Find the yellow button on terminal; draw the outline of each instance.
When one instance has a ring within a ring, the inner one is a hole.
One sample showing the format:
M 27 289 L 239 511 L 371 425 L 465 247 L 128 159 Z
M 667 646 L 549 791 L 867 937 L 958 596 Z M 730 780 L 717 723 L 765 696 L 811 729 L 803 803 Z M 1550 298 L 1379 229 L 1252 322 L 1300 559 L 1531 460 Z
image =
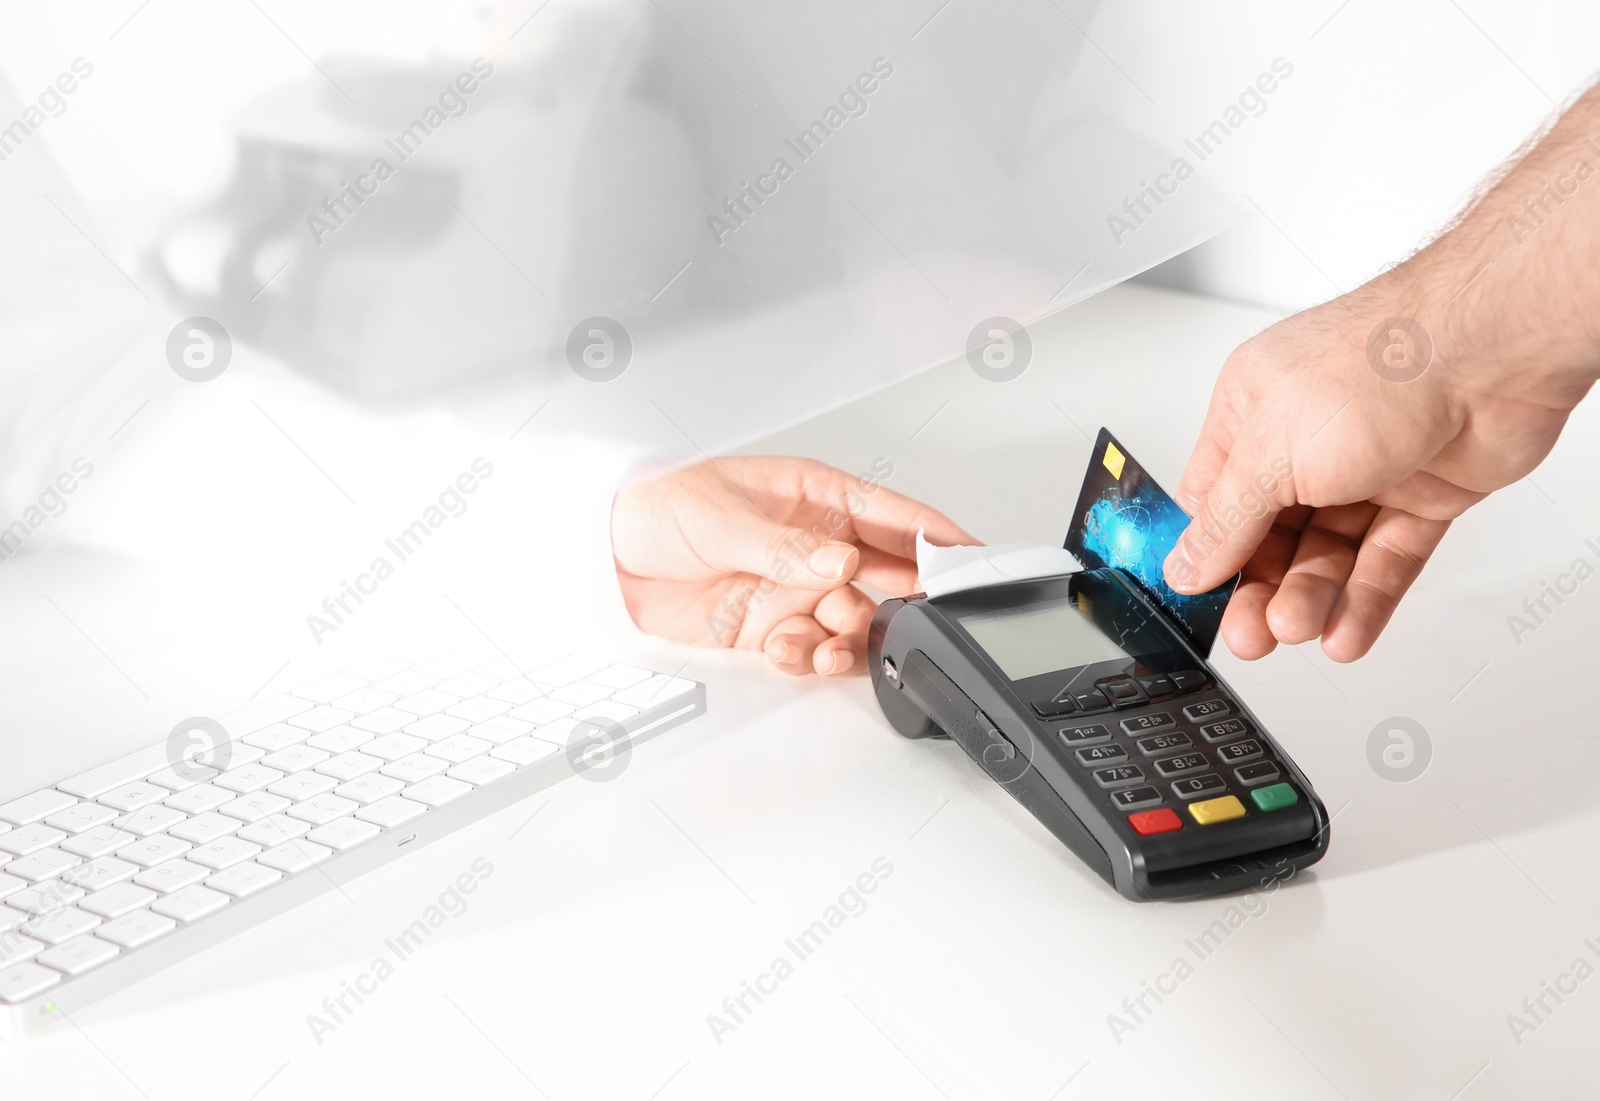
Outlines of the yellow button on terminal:
M 1208 825 L 1245 816 L 1247 810 L 1236 796 L 1230 795 L 1190 804 L 1188 809 L 1196 822 L 1201 825 Z

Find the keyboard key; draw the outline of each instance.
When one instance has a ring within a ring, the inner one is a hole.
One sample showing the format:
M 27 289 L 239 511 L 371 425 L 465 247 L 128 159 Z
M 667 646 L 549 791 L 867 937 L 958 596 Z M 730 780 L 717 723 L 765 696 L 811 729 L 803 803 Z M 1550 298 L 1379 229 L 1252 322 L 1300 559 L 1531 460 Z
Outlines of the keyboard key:
M 408 783 L 414 783 L 443 772 L 450 767 L 449 763 L 439 758 L 428 756 L 422 753 L 415 753 L 385 766 L 380 770 L 383 775 L 392 776 Z
M 441 806 L 473 790 L 470 784 L 443 776 L 437 776 L 408 786 L 404 793 L 406 798 L 434 807 Z
M 1112 744 L 1080 748 L 1075 751 L 1076 758 L 1079 763 L 1086 766 L 1096 766 L 1127 761 L 1128 755 L 1125 750 L 1119 745 Z
M 334 702 L 337 698 L 367 688 L 367 681 L 358 676 L 347 673 L 339 673 L 325 677 L 294 689 L 292 695 L 321 704 L 329 704 Z
M 481 756 L 450 768 L 446 774 L 451 778 L 465 781 L 480 786 L 494 781 L 516 771 L 516 766 L 508 761 L 487 756 Z
M 0 872 L 0 899 L 3 899 L 18 891 L 26 888 L 26 881 L 16 877 Z
M 61 981 L 61 976 L 57 971 L 32 963 L 20 963 L 0 970 L 0 1002 L 15 1004 L 22 1002 L 52 987 Z
M 568 716 L 575 710 L 574 706 L 542 698 L 512 709 L 510 717 L 540 726 Z
M 123 816 L 112 823 L 115 827 L 140 837 L 147 836 L 167 830 L 170 826 L 185 822 L 189 816 L 177 809 L 160 804 L 153 804 L 138 811 Z
M 579 681 L 556 689 L 549 695 L 552 700 L 578 707 L 591 705 L 612 697 L 612 689 L 587 681 Z
M 143 907 L 157 897 L 157 891 L 130 883 L 120 883 L 94 893 L 79 903 L 79 908 L 109 920 Z
M 374 738 L 373 732 L 348 726 L 341 726 L 317 735 L 308 740 L 307 744 L 335 755 L 359 749 Z
M 0 906 L 0 938 L 18 928 L 28 917 L 26 912 L 6 906 Z
M 489 752 L 490 758 L 503 760 L 518 766 L 524 766 L 546 758 L 556 756 L 563 752 L 563 747 L 555 743 L 533 736 L 523 736 L 499 746 Z
M 361 752 L 369 756 L 377 757 L 386 762 L 393 762 L 423 749 L 429 744 L 427 739 L 403 733 L 396 733 L 374 739 L 362 747 Z
M 202 881 L 213 873 L 211 868 L 181 858 L 168 861 L 139 873 L 131 882 L 138 887 L 151 888 L 162 893 L 169 893 Z
M 330 794 L 324 794 L 291 806 L 287 812 L 291 816 L 318 826 L 338 818 L 354 810 L 359 804 L 352 800 L 346 799 Z
M 215 778 L 221 771 L 217 768 L 191 761 L 184 764 L 181 770 L 170 767 L 151 774 L 145 781 L 175 792 L 180 792 Z
M 7 874 L 34 882 L 50 879 L 84 862 L 81 857 L 55 848 L 46 848 L 12 861 L 4 867 Z
M 147 910 L 136 910 L 104 924 L 95 931 L 95 936 L 129 950 L 142 945 L 177 927 L 175 921 Z
M 1154 761 L 1153 765 L 1160 776 L 1170 779 L 1205 770 L 1211 766 L 1203 753 L 1189 753 Z
M 512 709 L 512 704 L 482 696 L 464 700 L 446 711 L 446 715 L 474 723 L 480 723 L 505 714 Z
M 357 717 L 355 713 L 331 706 L 318 706 L 287 719 L 287 725 L 317 734 L 347 723 Z
M 112 821 L 120 813 L 114 809 L 92 802 L 81 802 L 65 810 L 56 812 L 44 819 L 44 825 L 74 834 L 85 831 Z
M 470 759 L 492 748 L 492 743 L 463 734 L 454 736 L 435 743 L 425 750 L 427 755 L 438 757 L 452 763 L 459 763 Z
M 615 690 L 627 689 L 649 679 L 653 675 L 649 670 L 623 664 L 613 664 L 588 676 L 589 680 Z
M 57 846 L 61 849 L 89 859 L 104 856 L 136 840 L 136 836 L 130 832 L 108 825 L 97 827 L 66 839 Z
M 352 817 L 347 817 L 316 828 L 309 832 L 305 838 L 310 841 L 340 851 L 352 848 L 378 835 L 381 831 L 378 825 Z
M 583 656 L 570 656 L 534 668 L 529 674 L 529 679 L 539 684 L 555 688 L 561 687 L 586 678 L 605 669 L 611 663 Z
M 102 856 L 96 859 L 63 872 L 60 878 L 64 881 L 92 892 L 131 878 L 139 871 L 138 865 L 109 856 Z
M 1296 805 L 1300 801 L 1297 792 L 1289 783 L 1278 783 L 1267 787 L 1257 788 L 1250 792 L 1251 799 L 1261 811 L 1272 811 Z
M 1219 747 L 1216 751 L 1219 761 L 1225 765 L 1240 764 L 1254 759 L 1263 755 L 1264 751 L 1260 742 L 1255 739 L 1244 739 Z
M 195 844 L 205 844 L 237 831 L 241 826 L 238 818 L 215 812 L 209 812 L 176 824 L 167 831 L 177 837 Z
M 603 701 L 579 709 L 573 714 L 574 719 L 595 723 L 608 724 L 623 724 L 636 717 L 640 713 L 637 708 L 625 706 L 612 701 Z
M 1145 779 L 1143 771 L 1138 766 L 1124 765 L 1098 769 L 1092 774 L 1097 784 L 1104 789 L 1140 783 Z
M 1236 796 L 1228 795 L 1222 797 L 1189 804 L 1189 811 L 1194 820 L 1201 825 L 1208 825 L 1243 817 L 1247 812 Z
M 1137 715 L 1121 720 L 1120 727 L 1123 733 L 1132 736 L 1170 732 L 1176 728 L 1176 721 L 1170 713 L 1160 712 L 1149 714 Z
M 13 893 L 5 902 L 8 907 L 29 915 L 41 916 L 76 902 L 87 895 L 83 888 L 64 881 L 57 877 Z
M 43 942 L 16 932 L 12 932 L 0 937 L 0 969 L 36 957 L 46 946 Z
M 12 826 L 24 826 L 40 821 L 48 816 L 69 808 L 78 802 L 76 798 L 59 790 L 47 789 L 0 805 L 0 820 Z
M 81 974 L 119 955 L 120 948 L 96 936 L 84 936 L 48 949 L 37 957 L 36 963 L 53 969 L 71 977 Z
M 170 791 L 157 785 L 142 781 L 128 784 L 104 793 L 98 798 L 99 802 L 125 813 L 137 810 L 149 804 L 173 796 Z
M 188 852 L 195 847 L 189 842 L 164 834 L 157 834 L 134 843 L 117 850 L 116 856 L 120 859 L 145 867 L 151 867 L 171 858 Z
M 16 856 L 25 856 L 56 844 L 68 836 L 66 832 L 38 822 L 33 824 L 14 829 L 0 835 L 0 851 Z
M 186 856 L 188 860 L 214 870 L 220 870 L 254 857 L 262 851 L 262 846 L 242 840 L 236 836 L 230 836 L 197 848 Z
M 1113 804 L 1118 810 L 1129 811 L 1162 804 L 1163 799 L 1157 788 L 1149 786 L 1141 786 L 1114 792 L 1110 797 Z
M 362 715 L 393 704 L 399 698 L 392 693 L 385 692 L 369 687 L 364 687 L 331 701 L 333 706 L 354 715 Z
M 211 811 L 235 798 L 235 793 L 207 784 L 200 784 L 185 791 L 169 796 L 162 801 L 164 805 L 191 815 L 196 815 Z
M 276 724 L 245 738 L 245 744 L 262 750 L 266 753 L 275 753 L 305 742 L 312 736 L 310 731 L 285 724 Z
M 261 854 L 255 862 L 291 875 L 322 861 L 333 854 L 332 849 L 301 838 L 278 845 Z
M 296 803 L 330 791 L 340 782 L 333 777 L 310 771 L 293 774 L 270 785 L 267 790 L 271 794 L 283 796 Z
M 309 823 L 285 814 L 275 814 L 245 826 L 238 831 L 237 836 L 242 840 L 271 848 L 284 842 L 304 835 L 311 827 Z
M 1128 815 L 1127 822 L 1136 833 L 1142 836 L 1150 836 L 1182 829 L 1182 822 L 1171 808 L 1162 807 Z
M 290 774 L 310 769 L 333 756 L 329 751 L 302 744 L 289 747 L 265 756 L 260 763 L 266 767 Z
M 66 907 L 52 912 L 23 926 L 29 935 L 48 945 L 59 944 L 100 925 L 103 919 L 99 916 L 74 907 Z
M 258 764 L 252 764 L 229 770 L 215 780 L 214 786 L 239 794 L 246 794 L 258 791 L 283 778 L 286 773 Z
M 255 822 L 274 814 L 285 811 L 292 804 L 288 798 L 268 792 L 258 792 L 242 796 L 219 808 L 218 813 L 237 819 L 242 822 Z
M 532 682 L 524 678 L 518 678 L 505 683 L 487 693 L 490 698 L 510 703 L 514 706 L 519 706 L 541 697 L 544 693 Z
M 152 912 L 187 923 L 220 909 L 228 903 L 229 896 L 201 885 L 192 885 L 158 900 L 150 906 Z
M 1226 783 L 1220 775 L 1208 774 L 1176 781 L 1172 785 L 1173 793 L 1181 799 L 1190 800 L 1204 796 L 1211 796 L 1226 790 Z
M 314 771 L 334 778 L 340 781 L 347 781 L 377 770 L 382 767 L 385 762 L 380 758 L 352 751 L 331 758 L 316 767 Z
M 1241 784 L 1248 785 L 1258 784 L 1278 780 L 1280 772 L 1276 764 L 1270 761 L 1260 761 L 1235 770 L 1235 776 Z
M 1200 727 L 1199 732 L 1208 742 L 1221 742 L 1237 737 L 1246 733 L 1249 728 L 1243 720 L 1232 718 Z
M 1227 701 L 1213 698 L 1183 707 L 1183 714 L 1188 721 L 1197 723 L 1226 716 L 1231 712 L 1231 706 Z
M 1192 740 L 1182 731 L 1139 739 L 1137 745 L 1143 755 L 1150 757 L 1192 746 Z
M 1058 730 L 1058 737 L 1069 746 L 1080 746 L 1100 744 L 1111 740 L 1111 732 L 1102 724 L 1087 724 L 1083 725 L 1063 727 Z
M 425 717 L 439 713 L 460 702 L 459 698 L 434 690 L 426 690 L 398 700 L 393 707 L 397 710 L 407 712 L 418 717 Z
M 404 788 L 405 782 L 396 778 L 373 773 L 342 784 L 334 789 L 334 795 L 353 800 L 363 805 L 371 804 L 396 794 Z
M 534 731 L 534 724 L 506 716 L 498 717 L 472 726 L 467 731 L 471 736 L 481 738 L 496 745 L 500 745 Z
M 288 695 L 281 695 L 249 706 L 220 720 L 220 725 L 235 739 L 243 739 L 247 736 L 274 724 L 283 722 L 287 719 L 310 710 L 315 706 L 314 702 Z
M 206 886 L 236 898 L 246 897 L 283 878 L 281 871 L 252 862 L 245 862 L 229 868 L 210 877 L 206 882 Z
M 468 720 L 441 714 L 437 714 L 424 719 L 417 720 L 405 726 L 404 733 L 423 739 L 431 743 L 464 732 L 472 725 Z
M 355 817 L 385 828 L 395 826 L 425 813 L 428 808 L 423 804 L 394 795 L 363 807 L 355 812 Z

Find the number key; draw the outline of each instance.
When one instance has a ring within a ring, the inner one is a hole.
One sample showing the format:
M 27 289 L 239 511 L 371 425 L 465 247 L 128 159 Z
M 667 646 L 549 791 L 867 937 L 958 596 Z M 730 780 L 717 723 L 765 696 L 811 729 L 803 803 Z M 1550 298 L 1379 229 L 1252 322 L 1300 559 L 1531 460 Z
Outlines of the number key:
M 1182 709 L 1185 716 L 1191 722 L 1202 722 L 1208 719 L 1217 718 L 1230 714 L 1231 708 L 1227 701 L 1219 699 L 1210 699 L 1186 706 Z
M 1227 744 L 1218 748 L 1217 753 L 1219 760 L 1224 764 L 1238 764 L 1262 756 L 1264 751 L 1258 740 L 1252 738 Z
M 1113 788 L 1135 783 L 1141 783 L 1144 779 L 1143 771 L 1139 767 L 1129 765 L 1097 769 L 1093 774 L 1095 781 L 1103 788 Z
M 1082 748 L 1075 751 L 1078 762 L 1086 766 L 1096 766 L 1126 761 L 1128 756 L 1125 750 L 1117 745 L 1102 745 Z
M 1176 750 L 1187 748 L 1193 744 L 1187 733 L 1175 732 L 1140 739 L 1137 744 L 1142 754 L 1151 757 Z
M 1130 735 L 1140 735 L 1160 733 L 1170 731 L 1176 727 L 1176 721 L 1170 713 L 1162 712 L 1135 716 L 1121 720 L 1120 726 L 1124 733 Z
M 1210 766 L 1203 753 L 1188 753 L 1154 761 L 1154 766 L 1160 775 L 1167 778 L 1173 778 L 1204 770 Z

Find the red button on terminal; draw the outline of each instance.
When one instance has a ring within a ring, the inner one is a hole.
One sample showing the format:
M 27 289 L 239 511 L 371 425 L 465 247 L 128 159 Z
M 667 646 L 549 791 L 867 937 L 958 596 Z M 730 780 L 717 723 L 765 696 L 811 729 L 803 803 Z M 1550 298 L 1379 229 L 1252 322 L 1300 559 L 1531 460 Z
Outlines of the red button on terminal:
M 1146 836 L 1179 830 L 1183 823 L 1172 809 L 1163 807 L 1130 815 L 1128 821 L 1131 827 L 1142 836 Z

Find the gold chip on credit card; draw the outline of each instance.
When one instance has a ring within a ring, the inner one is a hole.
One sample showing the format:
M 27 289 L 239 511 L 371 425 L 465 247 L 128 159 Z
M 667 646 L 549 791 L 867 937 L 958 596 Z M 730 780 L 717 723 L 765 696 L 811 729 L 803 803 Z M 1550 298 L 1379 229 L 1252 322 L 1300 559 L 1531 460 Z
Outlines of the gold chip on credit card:
M 1103 463 L 1105 467 L 1111 474 L 1113 478 L 1121 479 L 1125 461 L 1125 457 L 1115 444 L 1108 443 L 1104 454 Z

